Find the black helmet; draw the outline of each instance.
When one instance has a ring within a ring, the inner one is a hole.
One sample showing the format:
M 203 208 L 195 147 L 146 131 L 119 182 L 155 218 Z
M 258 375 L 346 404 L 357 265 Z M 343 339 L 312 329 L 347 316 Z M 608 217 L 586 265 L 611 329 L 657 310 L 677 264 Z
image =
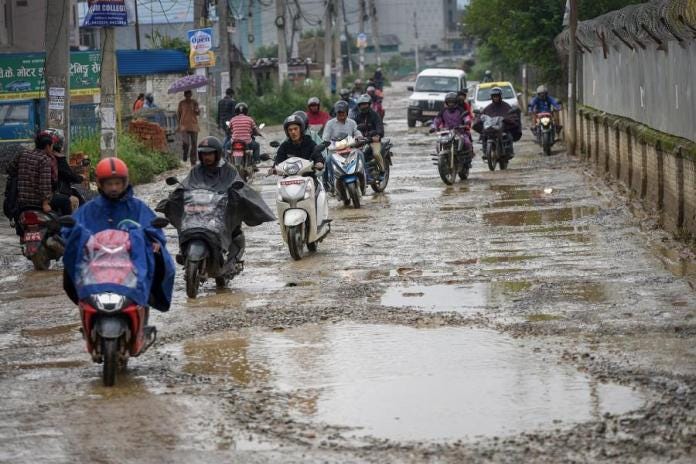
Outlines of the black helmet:
M 285 133 L 289 137 L 288 129 L 290 125 L 298 125 L 300 128 L 300 133 L 304 135 L 305 129 L 305 125 L 303 120 L 299 115 L 293 114 L 285 119 L 283 126 Z
M 236 104 L 235 109 L 235 113 L 236 115 L 243 114 L 248 114 L 248 106 L 245 102 L 240 102 Z
M 223 147 L 219 139 L 213 136 L 208 136 L 203 139 L 198 145 L 197 150 L 199 161 L 201 161 L 201 154 L 215 152 L 216 156 L 216 165 L 220 160 L 222 156 Z
M 456 93 L 454 92 L 450 92 L 446 94 L 444 102 L 447 107 L 449 103 L 453 103 L 455 106 L 458 102 L 458 97 Z
M 47 132 L 53 136 L 53 148 L 54 152 L 61 153 L 65 142 L 65 138 L 61 129 L 48 128 L 45 132 Z
M 337 114 L 340 112 L 348 113 L 349 109 L 349 105 L 345 100 L 340 100 L 335 103 L 334 108 L 335 113 Z
M 361 112 L 365 112 L 369 111 L 370 105 L 372 101 L 372 98 L 367 94 L 363 94 L 358 98 L 357 103 L 358 107 Z M 362 107 L 363 104 L 368 104 L 368 106 L 366 107 Z
M 350 92 L 348 89 L 344 88 L 343 88 L 339 90 L 339 95 L 342 99 L 346 99 L 350 97 Z
M 49 130 L 42 130 L 37 133 L 35 140 L 35 144 L 37 149 L 43 149 L 49 145 L 53 145 L 57 142 L 57 137 Z
M 465 86 L 465 88 L 459 90 L 457 93 L 458 96 L 467 96 L 468 94 L 468 90 Z
M 299 116 L 301 119 L 303 123 L 305 128 L 309 127 L 308 126 L 308 117 L 306 112 L 300 110 L 293 112 L 293 115 Z
M 494 96 L 501 96 L 502 98 L 502 89 L 499 87 L 495 87 L 491 89 L 490 94 L 491 98 Z

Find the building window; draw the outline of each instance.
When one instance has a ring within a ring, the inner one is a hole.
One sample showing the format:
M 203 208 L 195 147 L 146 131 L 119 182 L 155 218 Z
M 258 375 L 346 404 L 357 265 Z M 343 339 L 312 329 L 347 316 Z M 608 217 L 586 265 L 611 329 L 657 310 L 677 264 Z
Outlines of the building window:
M 90 49 L 98 49 L 97 42 L 96 33 L 96 29 L 80 28 L 79 35 L 79 45 L 84 46 Z

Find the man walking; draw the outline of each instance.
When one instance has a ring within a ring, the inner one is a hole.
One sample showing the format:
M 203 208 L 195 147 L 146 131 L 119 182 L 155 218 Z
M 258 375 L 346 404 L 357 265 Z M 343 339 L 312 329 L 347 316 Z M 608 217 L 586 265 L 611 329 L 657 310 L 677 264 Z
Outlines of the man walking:
M 182 144 L 183 150 L 183 161 L 185 162 L 189 159 L 192 166 L 196 164 L 196 158 L 197 136 L 199 131 L 198 118 L 200 111 L 198 102 L 192 98 L 192 92 L 188 90 L 184 92 L 184 100 L 180 101 L 178 106 L 177 113 L 179 128 L 178 130 L 182 133 L 183 140 Z

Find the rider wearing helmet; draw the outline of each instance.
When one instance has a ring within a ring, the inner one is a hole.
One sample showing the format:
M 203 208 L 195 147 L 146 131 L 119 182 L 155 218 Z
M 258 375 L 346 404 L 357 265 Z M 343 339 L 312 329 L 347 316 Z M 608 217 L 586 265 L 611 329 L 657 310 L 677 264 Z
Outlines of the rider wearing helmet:
M 509 134 L 513 141 L 518 141 L 521 137 L 521 123 L 519 117 L 519 110 L 513 111 L 511 106 L 503 100 L 503 93 L 501 87 L 494 87 L 490 92 L 492 102 L 481 112 L 491 117 L 504 117 L 505 132 Z M 479 118 L 474 125 L 474 130 L 481 133 L 483 129 L 483 122 Z
M 324 160 L 321 152 L 323 147 L 317 145 L 310 136 L 305 133 L 305 128 L 303 120 L 300 116 L 293 114 L 285 119 L 283 126 L 287 139 L 278 148 L 274 161 L 274 166 L 279 164 L 292 157 L 297 157 L 313 161 L 317 170 L 321 170 L 324 165 Z
M 538 122 L 537 117 L 537 113 L 553 113 L 554 122 L 559 131 L 561 127 L 559 124 L 558 113 L 561 109 L 560 103 L 554 98 L 549 95 L 546 86 L 540 85 L 537 89 L 537 94 L 531 101 L 528 107 L 528 112 L 533 114 L 533 127 L 535 128 Z
M 473 120 L 474 115 L 471 105 L 468 100 L 468 90 L 465 86 L 464 88 L 458 91 L 457 94 L 458 100 L 458 104 L 463 108 L 465 112 L 469 114 L 469 117 Z
M 471 119 L 468 113 L 459 104 L 458 95 L 454 92 L 448 92 L 445 97 L 445 106 L 438 114 L 433 121 L 430 130 L 431 133 L 443 128 L 448 129 L 455 129 L 465 136 L 459 137 L 459 144 L 457 148 L 458 152 L 469 152 L 472 148 L 470 131 Z
M 331 142 L 334 138 L 340 134 L 346 134 L 355 137 L 360 137 L 362 136 L 361 132 L 357 129 L 357 123 L 352 119 L 348 118 L 349 110 L 349 104 L 343 100 L 338 100 L 333 107 L 336 117 L 330 120 L 325 127 L 322 137 L 324 142 Z
M 303 111 L 299 110 L 293 113 L 293 115 L 297 115 L 301 118 L 305 128 L 305 134 L 310 136 L 315 143 L 318 144 L 322 143 L 322 139 L 317 132 L 309 128 L 308 119 L 307 113 Z
M 73 215 L 76 223 L 74 227 L 63 230 L 63 237 L 66 243 L 64 258 L 66 272 L 64 274 L 64 287 L 69 297 L 77 304 L 77 297 L 73 283 L 74 276 L 79 275 L 79 264 L 78 260 L 87 241 L 93 235 L 105 230 L 114 229 L 127 230 L 131 235 L 131 253 L 138 280 L 132 291 L 138 293 L 145 292 L 145 298 L 153 308 L 166 312 L 170 306 L 175 271 L 173 261 L 166 249 L 166 239 L 162 230 L 151 226 L 152 220 L 158 217 L 144 202 L 136 198 L 129 183 L 129 168 L 120 158 L 110 157 L 101 160 L 95 167 L 95 175 L 99 191 L 99 195 L 79 208 Z M 144 239 L 152 253 L 143 254 L 137 245 L 142 243 Z M 144 233 L 140 234 L 136 229 L 142 229 Z
M 328 120 L 330 119 L 330 115 L 326 111 L 321 111 L 321 107 L 319 98 L 315 97 L 311 97 L 307 102 L 307 106 L 308 126 L 320 134 Z
M 342 101 L 345 101 L 349 107 L 349 112 L 355 108 L 356 104 L 355 100 L 352 98 L 350 90 L 344 88 L 339 91 L 339 95 Z M 333 109 L 331 109 L 330 114 L 332 117 L 336 117 L 335 108 L 335 104 Z
M 260 145 L 254 140 L 254 136 L 261 136 L 254 119 L 248 116 L 248 105 L 243 102 L 239 102 L 235 107 L 235 116 L 229 120 L 229 124 L 231 141 L 243 141 L 253 152 L 253 161 L 255 165 L 260 162 Z M 254 166 L 255 171 L 259 169 Z
M 362 80 L 357 78 L 354 82 L 353 89 L 352 88 L 353 97 L 356 101 L 364 92 L 363 89 L 364 89 Z
M 80 206 L 80 199 L 73 195 L 72 184 L 78 184 L 84 182 L 84 177 L 75 173 L 71 168 L 66 157 L 62 152 L 64 142 L 64 138 L 62 130 L 56 129 L 48 129 L 47 131 L 53 134 L 56 140 L 53 146 L 53 152 L 57 162 L 57 181 L 55 185 L 55 193 L 52 201 L 63 206 L 61 209 L 64 214 L 69 214 Z
M 371 108 L 372 100 L 368 94 L 364 94 L 357 100 L 357 112 L 355 109 L 350 117 L 357 123 L 358 130 L 366 137 L 370 138 L 372 142 L 379 142 L 384 135 L 384 128 L 381 117 Z M 366 163 L 370 163 L 373 158 L 372 149 L 372 145 L 367 145 L 364 151 Z
M 483 78 L 481 81 L 483 83 L 489 82 L 493 82 L 494 79 L 493 78 L 492 72 L 490 70 L 486 70 Z

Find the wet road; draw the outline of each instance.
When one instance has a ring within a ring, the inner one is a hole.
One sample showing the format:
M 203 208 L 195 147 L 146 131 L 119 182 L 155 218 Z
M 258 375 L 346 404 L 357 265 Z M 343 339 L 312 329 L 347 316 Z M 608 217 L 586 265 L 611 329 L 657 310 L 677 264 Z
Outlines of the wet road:
M 346 209 L 332 200 L 333 230 L 316 254 L 292 262 L 275 223 L 248 230 L 246 270 L 223 291 L 209 285 L 197 300 L 187 300 L 180 275 L 171 312 L 153 315 L 160 332 L 158 344 L 131 365 L 112 390 L 101 387 L 98 367 L 89 361 L 79 334 L 77 311 L 61 293 L 59 268 L 41 274 L 30 270 L 7 226 L 2 228 L 0 287 L 0 462 L 461 462 L 465 460 L 485 462 L 692 462 L 696 457 L 696 268 L 692 252 L 652 227 L 651 219 L 563 153 L 544 159 L 526 134 L 507 172 L 488 172 L 478 155 L 469 181 L 446 187 L 429 159 L 435 141 L 422 128 L 406 129 L 407 84 L 398 83 L 387 91 L 387 131 L 395 145 L 394 169 L 386 194 L 368 196 L 361 210 Z M 136 189 L 153 205 L 169 190 L 161 182 Z M 275 181 L 269 177 L 256 182 L 267 202 L 274 207 Z M 168 229 L 172 249 L 176 249 L 176 233 Z M 277 133 L 267 129 L 267 141 Z

